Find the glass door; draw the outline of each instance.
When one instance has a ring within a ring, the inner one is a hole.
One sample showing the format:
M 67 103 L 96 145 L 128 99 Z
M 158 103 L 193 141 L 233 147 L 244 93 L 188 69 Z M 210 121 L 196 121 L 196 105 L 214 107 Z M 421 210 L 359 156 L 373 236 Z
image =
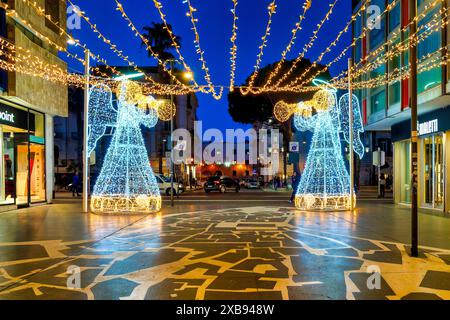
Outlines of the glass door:
M 444 146 L 444 142 L 443 135 L 438 135 L 434 137 L 435 141 L 434 146 L 434 168 L 435 172 L 434 193 L 434 208 L 443 208 L 444 202 Z
M 2 127 L 0 129 L 0 146 L 1 144 L 0 152 L 2 161 L 0 162 L 1 184 L 0 205 L 15 204 L 15 181 L 14 174 L 15 170 L 14 165 L 14 149 L 15 151 L 14 143 L 13 132 L 7 130 Z
M 425 181 L 424 190 L 425 193 L 424 198 L 424 202 L 426 206 L 433 206 L 433 173 L 434 175 L 433 166 L 433 137 L 431 136 L 424 139 L 424 183 Z
M 45 145 L 30 143 L 30 181 L 30 195 L 32 203 L 38 202 L 42 202 L 46 200 L 45 177 Z
M 407 204 L 411 204 L 411 144 L 408 140 L 407 142 L 401 142 L 401 160 L 400 172 L 401 186 L 400 190 L 401 194 L 401 202 Z
M 431 136 L 424 139 L 424 205 L 428 207 L 437 208 L 443 208 L 444 200 L 444 169 L 443 136 L 444 135 L 440 134 L 439 135 Z
M 17 143 L 16 148 L 16 197 L 17 205 L 21 206 L 25 206 L 29 204 L 29 176 L 28 165 L 29 161 L 28 152 L 28 143 L 22 143 Z

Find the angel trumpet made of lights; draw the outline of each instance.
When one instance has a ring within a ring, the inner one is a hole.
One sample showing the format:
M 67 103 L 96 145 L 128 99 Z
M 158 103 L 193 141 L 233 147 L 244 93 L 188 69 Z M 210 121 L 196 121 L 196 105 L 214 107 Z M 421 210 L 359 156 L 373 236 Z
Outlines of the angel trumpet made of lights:
M 93 86 L 90 90 L 88 126 L 89 133 L 88 140 L 88 155 L 93 152 L 99 139 L 105 134 L 108 127 L 114 128 L 111 142 L 104 159 L 101 171 L 95 183 L 90 203 L 91 211 L 95 213 L 151 213 L 158 212 L 161 208 L 161 198 L 158 185 L 151 167 L 141 130 L 141 125 L 150 128 L 156 126 L 159 118 L 166 121 L 173 117 L 176 110 L 173 104 L 155 100 L 152 96 L 144 96 L 139 86 L 131 81 L 125 81 L 120 83 L 116 93 L 117 101 L 115 108 L 112 98 L 113 94 L 111 88 L 103 84 Z
M 307 101 L 296 104 L 277 103 L 274 110 L 275 117 L 280 121 L 287 121 L 291 115 L 294 115 L 294 126 L 301 131 L 310 131 L 314 132 L 305 167 L 296 192 L 295 204 L 298 209 L 305 210 L 350 210 L 352 205 L 350 176 L 344 162 L 340 136 L 341 132 L 345 141 L 349 142 L 350 137 L 349 118 L 350 106 L 349 93 L 345 94 L 337 101 L 337 90 L 324 81 L 315 79 L 314 84 L 320 88 L 311 101 Z M 364 155 L 364 147 L 360 138 L 360 133 L 364 132 L 358 98 L 353 94 L 352 103 L 354 116 L 353 131 L 353 140 L 354 151 L 361 159 Z

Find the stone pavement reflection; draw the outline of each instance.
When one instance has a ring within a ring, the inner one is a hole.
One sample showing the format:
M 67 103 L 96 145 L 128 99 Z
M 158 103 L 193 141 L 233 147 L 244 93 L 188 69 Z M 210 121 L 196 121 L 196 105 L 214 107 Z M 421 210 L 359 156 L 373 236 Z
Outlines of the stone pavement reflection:
M 357 237 L 338 227 L 333 228 L 328 220 L 325 225 L 307 217 L 314 214 L 301 212 L 291 208 L 265 207 L 249 207 L 236 209 L 211 210 L 191 213 L 180 213 L 166 216 L 158 215 L 141 219 L 115 233 L 100 240 L 52 240 L 0 243 L 0 299 L 251 299 L 450 299 L 450 250 L 424 247 L 420 259 L 407 256 L 405 245 L 397 242 Z M 67 289 L 68 270 L 69 266 L 78 266 L 81 272 L 81 288 Z M 367 287 L 368 271 L 375 266 L 381 271 L 381 289 L 371 290 Z

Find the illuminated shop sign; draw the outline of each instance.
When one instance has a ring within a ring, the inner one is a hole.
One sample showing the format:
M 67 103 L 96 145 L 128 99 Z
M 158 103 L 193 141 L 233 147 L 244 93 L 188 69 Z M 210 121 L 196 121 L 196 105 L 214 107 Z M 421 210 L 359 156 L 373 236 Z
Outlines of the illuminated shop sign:
M 28 130 L 28 120 L 30 123 L 30 131 L 34 131 L 35 125 L 35 115 L 24 110 L 15 108 L 11 106 L 4 104 L 0 103 L 0 124 L 7 125 L 12 127 L 19 128 L 24 130 Z
M 431 135 L 450 130 L 450 105 L 444 108 L 440 108 L 430 112 L 423 114 L 419 115 L 418 120 L 418 135 L 422 137 L 427 135 Z M 411 138 L 411 120 L 406 120 L 392 126 L 391 130 L 392 138 L 393 142 L 402 141 Z
M 438 119 L 434 119 L 434 120 L 427 121 L 422 123 L 418 123 L 418 126 L 419 136 L 431 134 L 439 132 L 439 123 Z

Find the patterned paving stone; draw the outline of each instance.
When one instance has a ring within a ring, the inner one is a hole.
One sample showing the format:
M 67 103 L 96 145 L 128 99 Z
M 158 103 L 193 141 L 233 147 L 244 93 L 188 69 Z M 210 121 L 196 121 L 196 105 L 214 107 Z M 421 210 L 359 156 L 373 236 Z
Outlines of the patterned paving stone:
M 15 246 L 0 246 L 0 262 L 5 261 L 10 261 L 28 259 L 44 258 L 48 257 L 47 250 L 46 252 L 45 248 L 39 245 L 23 245 L 19 247 Z
M 124 297 L 129 296 L 138 284 L 132 281 L 126 280 L 127 279 L 115 278 L 117 279 L 108 280 L 94 285 L 91 290 L 97 300 L 118 300 Z
M 0 262 L 0 299 L 231 299 L 426 299 L 431 298 L 450 299 L 450 266 L 448 261 L 450 250 L 435 248 L 422 248 L 420 258 L 409 258 L 405 244 L 353 236 L 342 226 L 347 222 L 334 218 L 324 227 L 316 214 L 301 212 L 291 208 L 247 207 L 233 210 L 215 210 L 166 216 L 144 218 L 99 241 L 85 240 L 66 242 L 59 239 L 29 243 L 5 243 L 0 245 L 6 255 Z M 71 264 L 80 267 L 81 286 L 77 290 L 67 288 L 68 268 Z M 374 291 L 367 288 L 368 269 L 372 265 L 380 269 L 382 287 Z
M 448 272 L 432 271 L 428 271 L 425 276 L 421 284 L 421 287 L 431 288 L 445 290 L 449 290 L 450 292 L 450 271 Z
M 125 274 L 138 271 L 144 269 L 176 261 L 180 259 L 188 253 L 179 252 L 170 249 L 166 250 L 163 249 L 157 252 L 141 252 L 137 253 L 126 259 L 122 261 L 117 261 L 113 263 L 106 273 L 105 276 Z

